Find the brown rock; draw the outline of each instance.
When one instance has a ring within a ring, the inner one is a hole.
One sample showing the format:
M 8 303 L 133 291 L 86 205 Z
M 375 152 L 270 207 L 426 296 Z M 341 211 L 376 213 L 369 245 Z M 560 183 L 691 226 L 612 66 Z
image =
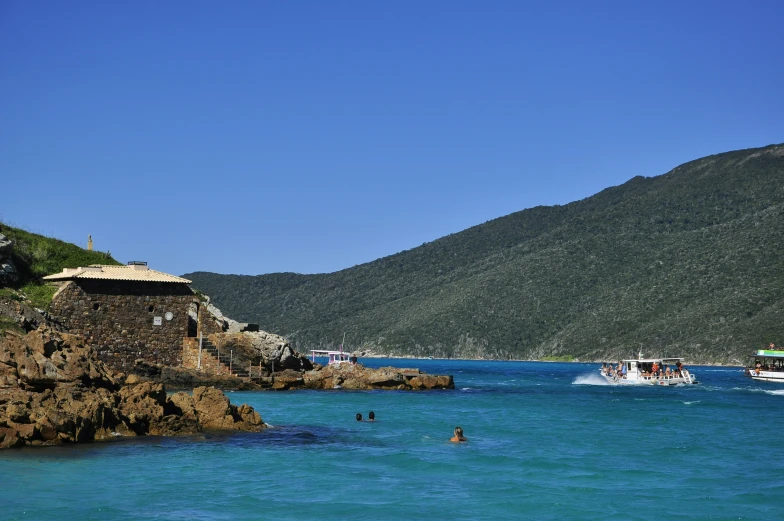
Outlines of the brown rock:
M 258 414 L 249 406 L 235 407 L 218 389 L 197 389 L 198 400 L 182 392 L 169 399 L 162 383 L 140 382 L 120 387 L 109 371 L 79 337 L 39 329 L 26 335 L 8 334 L 0 336 L 0 416 L 0 449 L 25 445 L 47 445 L 69 442 L 81 442 L 113 438 L 119 435 L 181 435 L 199 433 L 203 427 L 255 431 L 266 427 Z
M 20 438 L 16 430 L 8 426 L 0 426 L 0 449 L 7 448 L 11 448 L 20 446 L 24 445 L 24 440 Z
M 417 369 L 405 369 L 390 367 L 374 369 L 368 368 L 360 364 L 336 364 L 306 372 L 304 376 L 304 387 L 311 389 L 333 389 L 339 387 L 343 389 L 368 390 L 376 389 L 395 390 L 454 389 L 453 376 L 445 376 L 429 375 L 422 373 Z
M 227 397 L 217 389 L 205 387 L 194 388 L 193 396 L 194 408 L 203 427 L 207 429 L 226 429 L 244 431 L 256 431 L 266 427 L 259 414 L 245 404 L 240 409 L 230 403 Z
M 301 388 L 304 386 L 304 380 L 303 373 L 290 369 L 288 369 L 283 371 L 275 373 L 272 378 L 272 389 L 279 390 L 283 390 Z

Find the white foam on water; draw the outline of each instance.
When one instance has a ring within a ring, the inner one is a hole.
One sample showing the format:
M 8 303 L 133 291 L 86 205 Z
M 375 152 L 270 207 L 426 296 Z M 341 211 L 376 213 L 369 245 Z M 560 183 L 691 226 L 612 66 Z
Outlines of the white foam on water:
M 698 400 L 694 401 L 684 401 L 683 404 L 685 405 L 689 405 L 696 404 L 701 402 L 701 400 Z
M 765 389 L 757 387 L 750 387 L 746 388 L 740 387 L 734 387 L 729 390 L 737 391 L 750 392 L 756 393 L 777 394 L 782 394 L 780 389 Z
M 778 390 L 765 390 L 765 393 L 768 394 L 782 396 L 784 396 L 784 389 L 780 389 Z
M 613 385 L 600 375 L 594 374 L 585 374 L 577 377 L 572 383 L 574 385 L 597 385 L 602 386 Z

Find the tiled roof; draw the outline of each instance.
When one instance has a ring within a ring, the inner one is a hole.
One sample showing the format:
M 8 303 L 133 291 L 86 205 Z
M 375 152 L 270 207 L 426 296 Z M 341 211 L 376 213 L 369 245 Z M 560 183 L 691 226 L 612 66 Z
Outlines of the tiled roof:
M 64 268 L 63 272 L 43 277 L 44 280 L 53 281 L 60 281 L 76 279 L 92 279 L 115 280 L 149 282 L 162 282 L 191 284 L 190 280 L 168 274 L 155 270 L 149 269 L 145 266 L 138 266 L 92 265 L 87 267 L 71 268 Z

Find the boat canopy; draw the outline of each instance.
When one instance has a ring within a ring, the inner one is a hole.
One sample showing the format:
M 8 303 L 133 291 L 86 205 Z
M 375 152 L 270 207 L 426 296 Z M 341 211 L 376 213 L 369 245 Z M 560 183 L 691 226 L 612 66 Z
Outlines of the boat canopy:
M 311 360 L 315 363 L 317 357 L 327 357 L 329 361 L 328 363 L 331 364 L 343 363 L 343 362 L 347 363 L 352 361 L 352 353 L 343 351 L 321 350 L 311 350 L 312 355 Z M 356 360 L 354 357 L 354 361 Z
M 754 357 L 759 357 L 780 358 L 784 358 L 784 350 L 758 350 L 753 354 L 749 356 Z

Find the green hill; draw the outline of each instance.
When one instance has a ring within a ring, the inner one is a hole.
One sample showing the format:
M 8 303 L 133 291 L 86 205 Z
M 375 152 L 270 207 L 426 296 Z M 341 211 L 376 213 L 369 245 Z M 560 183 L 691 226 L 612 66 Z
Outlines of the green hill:
M 533 208 L 499 218 L 401 253 L 331 274 L 313 275 L 282 273 L 257 276 L 223 275 L 199 272 L 184 275 L 228 315 L 239 320 L 259 323 L 263 329 L 284 335 L 300 349 L 336 344 L 346 331 L 348 347 L 362 346 L 381 353 L 444 357 L 612 359 L 638 352 L 685 356 L 692 362 L 737 362 L 762 342 L 784 342 L 784 144 L 732 152 L 692 161 L 654 178 L 635 177 L 621 186 L 609 188 L 589 198 L 562 206 Z
M 52 285 L 42 284 L 41 277 L 61 271 L 66 267 L 86 266 L 92 264 L 120 264 L 107 253 L 86 250 L 76 245 L 16 228 L 0 223 L 0 233 L 14 241 L 12 259 L 21 279 L 13 287 L 29 298 L 33 305 L 40 308 L 48 307 L 55 289 Z M 0 289 L 1 297 L 4 290 Z

